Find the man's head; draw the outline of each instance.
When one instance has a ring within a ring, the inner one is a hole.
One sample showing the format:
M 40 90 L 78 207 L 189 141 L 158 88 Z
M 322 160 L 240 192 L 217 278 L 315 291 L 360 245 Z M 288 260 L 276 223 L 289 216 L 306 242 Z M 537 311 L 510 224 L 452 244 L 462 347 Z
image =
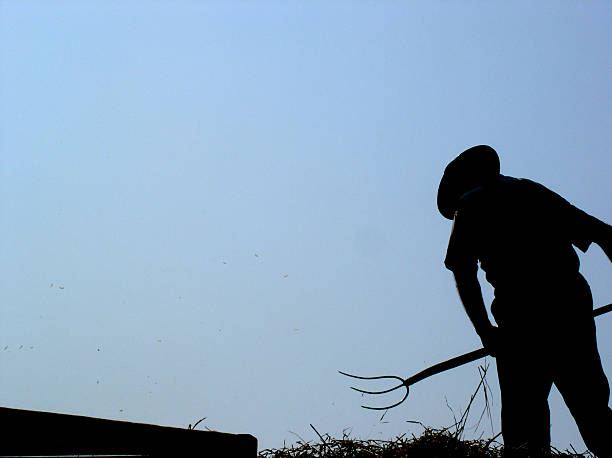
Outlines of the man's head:
M 448 165 L 445 170 L 438 189 L 437 200 L 438 209 L 445 218 L 452 220 L 460 197 L 467 191 L 483 184 L 499 175 L 500 171 L 500 163 L 499 158 L 495 150 L 489 146 L 485 145 L 479 145 L 468 149 L 462 153 L 452 161 Z

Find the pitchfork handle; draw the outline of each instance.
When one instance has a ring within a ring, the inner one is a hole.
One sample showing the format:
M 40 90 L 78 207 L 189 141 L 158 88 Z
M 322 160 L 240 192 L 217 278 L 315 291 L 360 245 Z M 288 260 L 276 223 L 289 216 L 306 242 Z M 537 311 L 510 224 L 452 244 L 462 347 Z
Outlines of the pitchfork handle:
M 474 361 L 482 358 L 490 354 L 483 348 L 481 348 L 450 359 L 446 361 L 436 364 L 408 378 L 404 381 L 404 385 L 410 386 L 426 378 L 445 371 Z M 593 316 L 596 317 L 612 311 L 612 303 L 593 310 Z

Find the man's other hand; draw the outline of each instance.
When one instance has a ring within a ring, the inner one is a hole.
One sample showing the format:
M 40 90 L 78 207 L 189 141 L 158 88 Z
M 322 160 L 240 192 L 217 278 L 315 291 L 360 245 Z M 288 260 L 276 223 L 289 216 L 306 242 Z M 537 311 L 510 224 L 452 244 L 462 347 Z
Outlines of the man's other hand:
M 480 338 L 484 347 L 490 355 L 495 357 L 499 348 L 500 342 L 500 336 L 499 329 L 492 325 L 487 327 L 478 334 Z

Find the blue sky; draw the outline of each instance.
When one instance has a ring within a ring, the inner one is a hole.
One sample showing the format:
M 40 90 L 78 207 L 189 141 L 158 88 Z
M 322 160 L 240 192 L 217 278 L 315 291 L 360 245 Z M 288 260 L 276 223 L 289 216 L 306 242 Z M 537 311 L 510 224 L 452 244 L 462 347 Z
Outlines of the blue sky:
M 536 179 L 609 224 L 612 220 L 611 155 L 612 6 L 605 2 L 157 2 L 20 2 L 0 1 L 0 302 L 0 405 L 187 427 L 202 417 L 208 428 L 256 435 L 262 448 L 318 438 L 308 424 L 337 436 L 348 427 L 356 437 L 381 438 L 421 431 L 407 419 L 443 428 L 453 422 L 450 410 L 465 407 L 478 379 L 476 363 L 416 384 L 406 404 L 384 416 L 359 409 L 360 399 L 337 369 L 366 374 L 391 373 L 405 376 L 480 345 L 442 263 L 451 225 L 436 212 L 435 195 L 445 164 L 467 147 L 486 142 L 500 152 L 503 173 Z M 612 266 L 596 245 L 580 258 L 597 305 L 612 302 Z M 557 392 L 551 394 L 553 445 L 585 447 Z M 612 375 L 612 317 L 598 318 L 600 350 L 607 373 Z M 499 432 L 499 397 L 492 359 L 489 379 L 494 395 L 492 435 Z

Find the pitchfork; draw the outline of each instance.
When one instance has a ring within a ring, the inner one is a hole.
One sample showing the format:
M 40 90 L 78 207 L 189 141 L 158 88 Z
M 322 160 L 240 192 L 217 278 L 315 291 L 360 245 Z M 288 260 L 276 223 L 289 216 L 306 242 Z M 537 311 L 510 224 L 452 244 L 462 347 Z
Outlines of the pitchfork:
M 383 379 L 390 380 L 396 380 L 402 383 L 388 389 L 379 391 L 369 391 L 354 387 L 350 388 L 364 394 L 371 394 L 375 395 L 389 393 L 404 387 L 407 390 L 401 400 L 391 405 L 381 407 L 377 407 L 362 405 L 363 408 L 373 410 L 387 410 L 402 404 L 408 396 L 409 392 L 409 387 L 422 380 L 437 374 L 477 360 L 490 354 L 483 348 L 481 348 L 450 359 L 440 363 L 433 365 L 414 375 L 408 378 L 404 379 L 398 376 L 390 375 L 386 375 L 367 377 L 350 374 L 339 370 L 340 374 L 357 379 L 364 380 L 379 380 Z M 593 310 L 593 316 L 596 317 L 612 311 L 612 303 Z

